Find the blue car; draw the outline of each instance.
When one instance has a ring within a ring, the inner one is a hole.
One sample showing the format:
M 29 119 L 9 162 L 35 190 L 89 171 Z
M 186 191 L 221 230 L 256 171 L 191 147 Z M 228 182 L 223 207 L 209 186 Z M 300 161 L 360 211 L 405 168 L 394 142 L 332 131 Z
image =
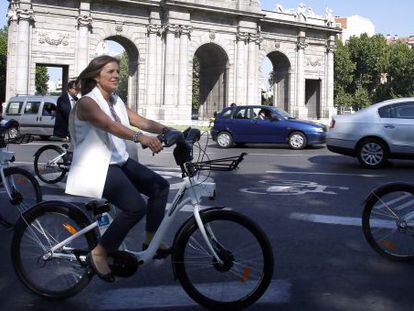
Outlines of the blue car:
M 216 115 L 214 125 L 211 130 L 211 135 L 214 141 L 222 148 L 228 148 L 234 145 L 242 145 L 248 143 L 258 143 L 287 144 L 293 149 L 302 149 L 309 145 L 321 144 L 325 143 L 327 129 L 324 125 L 308 121 L 299 120 L 292 117 L 285 111 L 276 107 L 264 106 L 235 106 L 226 108 Z

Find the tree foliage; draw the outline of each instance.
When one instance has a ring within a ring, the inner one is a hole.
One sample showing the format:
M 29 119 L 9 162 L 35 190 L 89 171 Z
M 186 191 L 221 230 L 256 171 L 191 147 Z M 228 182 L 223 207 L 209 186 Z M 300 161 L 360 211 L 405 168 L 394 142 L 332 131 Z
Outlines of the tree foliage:
M 192 108 L 193 112 L 198 112 L 200 104 L 200 62 L 199 58 L 195 56 L 193 59 L 193 69 L 192 90 Z
M 410 49 L 406 44 L 399 42 L 389 45 L 382 35 L 377 35 L 370 37 L 364 34 L 359 37 L 351 37 L 345 45 L 337 40 L 337 49 L 335 55 L 335 82 L 334 91 L 335 105 L 339 107 L 351 106 L 355 109 L 359 109 L 380 101 L 397 97 L 414 96 L 414 50 Z
M 5 101 L 6 77 L 7 67 L 7 39 L 8 35 L 7 28 L 6 26 L 2 28 L 4 29 L 0 29 L 0 103 Z
M 127 103 L 128 97 L 128 86 L 129 72 L 129 59 L 128 55 L 126 51 L 124 51 L 121 56 L 120 59 L 120 69 L 119 80 L 119 84 L 117 92 L 124 102 Z
M 37 65 L 36 68 L 35 81 L 36 93 L 39 94 L 43 95 L 47 94 L 48 89 L 48 85 L 47 84 L 49 80 L 49 77 L 47 67 L 46 67 L 42 65 Z

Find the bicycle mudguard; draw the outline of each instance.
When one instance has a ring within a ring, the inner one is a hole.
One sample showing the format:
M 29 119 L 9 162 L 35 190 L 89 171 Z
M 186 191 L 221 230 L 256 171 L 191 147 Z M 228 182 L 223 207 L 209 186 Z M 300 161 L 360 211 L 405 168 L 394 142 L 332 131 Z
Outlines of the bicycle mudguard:
M 44 213 L 51 212 L 56 212 L 56 210 L 60 210 L 68 212 L 69 217 L 73 218 L 80 223 L 86 226 L 92 223 L 91 219 L 81 208 L 76 205 L 72 203 L 56 200 L 52 200 L 50 201 L 43 201 L 33 206 L 23 213 L 16 223 L 16 227 L 20 225 L 20 223 L 26 224 L 26 219 L 31 219 L 32 217 L 36 217 Z
M 180 226 L 175 235 L 172 248 L 173 253 L 177 242 L 181 237 L 182 234 L 184 234 L 185 229 L 188 224 L 192 222 L 196 224 L 196 221 L 194 215 L 190 217 Z M 200 216 L 203 217 L 203 216 L 209 214 L 207 213 L 213 212 L 217 210 L 221 210 L 225 208 L 225 206 L 220 206 L 222 207 L 212 207 L 201 210 L 200 211 Z M 177 277 L 176 274 L 175 267 L 173 261 L 173 256 L 171 256 L 171 257 L 172 268 L 174 277 L 175 281 Z
M 391 183 L 388 183 L 380 186 L 372 190 L 369 194 L 364 201 L 364 203 L 366 203 L 370 202 L 378 197 L 383 195 L 383 194 L 392 192 L 397 191 L 403 191 L 410 192 L 414 194 L 414 184 L 407 183 L 403 182 L 395 182 Z
M 48 149 L 52 147 L 50 146 L 54 146 L 51 148 L 56 149 L 54 150 L 60 149 L 60 153 L 63 153 L 64 151 L 61 147 L 54 145 L 48 144 L 50 145 L 45 145 L 38 149 L 33 155 L 34 158 L 36 156 L 45 150 L 46 149 Z

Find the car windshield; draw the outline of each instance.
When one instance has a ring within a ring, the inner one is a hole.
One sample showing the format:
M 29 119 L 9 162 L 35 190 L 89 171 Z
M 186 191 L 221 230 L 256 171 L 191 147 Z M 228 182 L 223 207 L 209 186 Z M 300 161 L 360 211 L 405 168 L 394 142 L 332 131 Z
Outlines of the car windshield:
M 282 109 L 275 107 L 271 108 L 279 115 L 286 119 L 295 119 L 295 117 L 291 116 L 289 113 Z

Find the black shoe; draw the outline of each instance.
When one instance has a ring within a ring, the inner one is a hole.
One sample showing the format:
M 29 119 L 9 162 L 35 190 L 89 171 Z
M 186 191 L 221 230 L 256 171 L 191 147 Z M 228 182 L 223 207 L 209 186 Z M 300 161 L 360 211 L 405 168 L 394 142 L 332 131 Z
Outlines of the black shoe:
M 93 257 L 91 253 L 89 253 L 86 260 L 87 260 L 87 262 L 96 275 L 101 279 L 107 282 L 109 282 L 111 283 L 115 281 L 115 277 L 113 276 L 112 272 L 110 272 L 106 274 L 104 274 L 98 271 L 93 260 Z
M 163 248 L 160 247 L 156 252 L 156 253 L 153 257 L 153 259 L 163 259 L 167 257 L 171 254 L 171 247 Z M 142 250 L 146 250 L 148 247 L 149 246 L 145 243 L 143 243 L 142 248 Z

